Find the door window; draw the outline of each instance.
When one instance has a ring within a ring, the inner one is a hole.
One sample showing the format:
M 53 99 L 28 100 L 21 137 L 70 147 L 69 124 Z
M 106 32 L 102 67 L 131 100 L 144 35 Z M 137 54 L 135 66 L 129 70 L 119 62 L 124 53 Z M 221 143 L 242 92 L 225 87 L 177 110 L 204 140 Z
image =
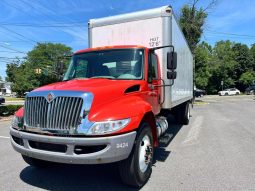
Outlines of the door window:
M 151 53 L 150 56 L 149 63 L 148 78 L 149 82 L 152 82 L 152 80 L 157 80 L 158 78 L 158 65 L 157 56 L 155 54 Z

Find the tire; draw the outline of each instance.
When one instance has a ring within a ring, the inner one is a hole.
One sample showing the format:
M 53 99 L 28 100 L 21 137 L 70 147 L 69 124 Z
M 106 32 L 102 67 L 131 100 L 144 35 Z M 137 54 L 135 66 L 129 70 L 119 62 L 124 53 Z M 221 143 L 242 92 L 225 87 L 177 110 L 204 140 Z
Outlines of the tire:
M 23 160 L 28 164 L 31 166 L 33 166 L 39 168 L 43 168 L 51 166 L 55 163 L 47 161 L 46 161 L 33 158 L 23 155 L 22 156 Z
M 128 185 L 131 186 L 139 188 L 143 186 L 149 179 L 151 175 L 152 171 L 152 164 L 154 151 L 153 144 L 153 138 L 150 126 L 148 123 L 143 122 L 140 126 L 137 135 L 136 140 L 131 153 L 129 157 L 126 159 L 120 162 L 118 167 L 120 176 L 123 183 Z M 145 155 L 147 155 L 147 162 Z
M 228 93 L 223 94 L 226 96 L 228 96 Z
M 186 102 L 178 106 L 177 107 L 175 111 L 175 117 L 178 124 L 187 125 L 189 124 L 190 114 L 190 103 L 188 102 Z
M 239 95 L 239 92 L 236 92 L 236 95 Z

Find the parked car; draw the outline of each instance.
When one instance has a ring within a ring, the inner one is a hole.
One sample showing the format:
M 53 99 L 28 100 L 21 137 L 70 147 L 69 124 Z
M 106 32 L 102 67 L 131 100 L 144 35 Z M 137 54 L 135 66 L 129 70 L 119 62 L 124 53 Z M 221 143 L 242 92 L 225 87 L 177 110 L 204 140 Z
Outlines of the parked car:
M 0 97 L 0 105 L 4 103 L 5 103 L 5 98 L 4 97 Z
M 201 89 L 196 88 L 194 91 L 195 97 L 201 97 L 205 95 L 206 95 L 206 91 Z
M 251 85 L 253 86 L 248 86 L 250 87 L 246 88 L 245 92 L 248 96 L 249 95 L 255 94 L 255 85 Z
M 217 93 L 221 96 L 223 96 L 226 95 L 224 96 L 231 95 L 239 95 L 240 93 L 240 91 L 238 89 L 234 88 L 229 88 L 231 89 L 226 89 L 222 91 L 220 91 Z

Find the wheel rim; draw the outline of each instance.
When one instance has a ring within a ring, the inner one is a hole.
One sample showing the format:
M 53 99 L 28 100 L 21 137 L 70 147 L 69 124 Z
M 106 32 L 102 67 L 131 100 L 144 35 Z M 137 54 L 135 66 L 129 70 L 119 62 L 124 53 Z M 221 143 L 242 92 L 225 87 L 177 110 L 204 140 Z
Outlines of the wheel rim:
M 140 143 L 139 150 L 139 167 L 141 172 L 144 173 L 147 169 L 149 165 L 150 161 L 151 163 L 152 154 L 152 150 L 151 143 L 150 139 L 148 135 L 145 135 Z

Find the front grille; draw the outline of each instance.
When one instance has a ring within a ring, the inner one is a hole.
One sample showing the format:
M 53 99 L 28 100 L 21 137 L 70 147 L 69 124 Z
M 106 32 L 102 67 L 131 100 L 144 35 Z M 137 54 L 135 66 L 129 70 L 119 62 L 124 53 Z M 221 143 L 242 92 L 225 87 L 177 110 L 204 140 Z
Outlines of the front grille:
M 30 127 L 43 129 L 48 130 L 68 130 L 76 128 L 78 126 L 80 114 L 83 102 L 82 98 L 76 97 L 57 97 L 48 103 L 45 97 L 27 97 L 25 104 L 25 124 L 28 128 Z

